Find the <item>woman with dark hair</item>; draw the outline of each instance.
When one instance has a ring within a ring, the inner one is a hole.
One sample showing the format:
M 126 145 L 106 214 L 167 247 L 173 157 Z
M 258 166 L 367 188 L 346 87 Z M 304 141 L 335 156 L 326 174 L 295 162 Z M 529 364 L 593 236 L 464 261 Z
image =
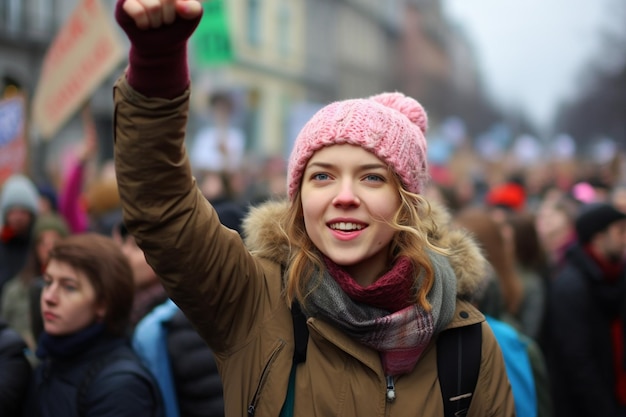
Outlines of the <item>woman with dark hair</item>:
M 134 288 L 132 272 L 126 258 L 112 239 L 98 234 L 89 233 L 66 237 L 54 245 L 43 277 L 44 281 L 40 304 L 45 329 L 40 337 L 36 352 L 41 361 L 36 371 L 27 402 L 26 416 L 73 416 L 88 415 L 109 416 L 162 416 L 161 399 L 152 376 L 140 363 L 129 344 L 127 332 Z

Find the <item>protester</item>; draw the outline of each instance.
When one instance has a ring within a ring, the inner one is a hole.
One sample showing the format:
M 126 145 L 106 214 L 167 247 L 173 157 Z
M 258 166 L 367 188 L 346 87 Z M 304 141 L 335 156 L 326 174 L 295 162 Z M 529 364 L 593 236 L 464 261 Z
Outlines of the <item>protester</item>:
M 523 284 L 523 298 L 516 317 L 522 333 L 540 343 L 545 320 L 547 290 L 549 285 L 549 266 L 546 254 L 541 245 L 536 227 L 536 219 L 534 215 L 528 212 L 517 212 L 511 214 L 507 219 L 507 225 L 510 229 L 514 245 L 515 261 L 517 275 Z
M 168 300 L 144 317 L 136 327 L 133 337 L 133 347 L 144 363 L 151 371 L 160 387 L 167 417 L 224 417 L 223 389 L 215 358 L 211 350 L 195 330 L 182 312 L 172 301 Z
M 6 180 L 2 187 L 0 197 L 0 294 L 2 294 L 3 287 L 6 282 L 18 274 L 25 265 L 31 244 L 31 231 L 38 214 L 39 197 L 37 189 L 29 178 L 21 174 L 14 174 Z
M 67 416 L 90 415 L 125 416 L 163 416 L 160 394 L 152 376 L 135 355 L 126 336 L 133 296 L 133 278 L 129 264 L 117 245 L 111 238 L 92 232 L 67 237 L 56 243 L 50 254 L 50 259 L 44 274 L 44 287 L 41 297 L 41 309 L 45 329 L 38 341 L 37 354 L 41 361 L 37 368 L 27 401 L 25 416 Z
M 440 395 L 436 348 L 438 335 L 475 324 L 482 331 L 480 371 L 473 389 L 460 395 L 471 400 L 468 416 L 514 416 L 514 404 L 501 353 L 483 315 L 462 298 L 482 280 L 485 261 L 471 240 L 447 230 L 448 216 L 440 208 L 432 207 L 419 195 L 426 180 L 426 113 L 416 101 L 397 92 L 334 103 L 317 112 L 299 134 L 288 167 L 288 200 L 255 207 L 244 225 L 250 252 L 237 233 L 221 225 L 217 215 L 195 184 L 184 145 L 189 94 L 186 41 L 201 18 L 200 2 L 164 0 L 152 5 L 138 0 L 118 1 L 115 17 L 131 40 L 130 65 L 115 87 L 115 162 L 125 222 L 173 299 L 214 351 L 223 380 L 226 415 L 411 415 L 443 415 L 448 403 L 461 404 L 461 398 Z M 294 363 L 295 336 L 290 308 L 296 299 L 307 316 L 308 343 L 304 362 Z
M 473 294 L 472 300 L 485 314 L 487 321 L 491 327 L 503 353 L 506 367 L 515 400 L 516 415 L 527 417 L 552 417 L 553 407 L 545 359 L 538 344 L 534 340 L 518 330 L 520 323 L 513 317 L 509 316 L 502 307 L 498 310 L 490 306 L 503 306 L 503 295 L 498 285 L 492 285 L 500 280 L 497 274 L 510 274 L 515 267 L 513 258 L 505 256 L 503 252 L 506 245 L 501 224 L 491 216 L 491 213 L 479 205 L 461 209 L 454 217 L 454 223 L 471 233 L 480 245 L 493 268 L 484 287 Z
M 91 180 L 89 173 L 93 168 L 98 152 L 98 140 L 96 127 L 89 105 L 82 110 L 81 117 L 83 123 L 84 135 L 77 152 L 76 156 L 69 161 L 67 171 L 63 179 L 59 195 L 59 211 L 68 224 L 72 233 L 81 233 L 92 229 L 88 211 L 88 202 L 85 196 L 86 189 Z M 95 198 L 91 196 L 91 201 Z
M 16 330 L 28 345 L 30 351 L 34 352 L 36 344 L 36 337 L 34 333 L 35 324 L 33 320 L 40 322 L 40 318 L 31 316 L 31 311 L 40 311 L 31 307 L 31 291 L 35 291 L 41 284 L 41 276 L 48 261 L 48 254 L 56 242 L 69 234 L 69 228 L 63 218 L 56 214 L 48 214 L 40 214 L 35 222 L 32 233 L 33 237 L 33 243 L 25 266 L 18 275 L 6 283 L 2 296 L 0 314 L 12 328 Z
M 31 374 L 31 366 L 26 357 L 25 352 L 27 348 L 25 343 L 16 331 L 0 318 L 0 416 L 21 416 L 23 406 L 26 395 Z
M 575 221 L 577 242 L 568 249 L 562 266 L 552 284 L 549 300 L 549 363 L 553 385 L 556 416 L 580 417 L 593 415 L 611 417 L 621 417 L 626 415 L 626 371 L 625 364 L 626 278 L 624 255 L 626 248 L 626 214 L 607 203 L 591 203 L 583 206 Z

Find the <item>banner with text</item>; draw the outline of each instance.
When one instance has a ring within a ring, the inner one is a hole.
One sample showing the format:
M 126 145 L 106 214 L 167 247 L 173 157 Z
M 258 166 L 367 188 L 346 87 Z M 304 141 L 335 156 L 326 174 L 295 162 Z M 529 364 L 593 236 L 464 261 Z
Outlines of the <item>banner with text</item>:
M 111 20 L 112 13 L 108 13 L 99 0 L 81 0 L 53 41 L 44 59 L 42 70 L 33 103 L 33 119 L 43 138 L 50 139 L 77 110 L 81 108 L 85 101 L 119 64 L 124 56 L 124 48 L 120 38 Z
M 27 145 L 25 137 L 25 108 L 23 96 L 16 96 L 0 101 L 0 187 L 7 178 L 16 173 L 25 172 L 27 153 Z

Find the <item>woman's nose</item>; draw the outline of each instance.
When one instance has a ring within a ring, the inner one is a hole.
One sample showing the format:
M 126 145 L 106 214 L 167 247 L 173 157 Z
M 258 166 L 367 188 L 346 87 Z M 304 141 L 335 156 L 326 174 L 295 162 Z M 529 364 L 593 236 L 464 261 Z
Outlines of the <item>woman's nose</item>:
M 345 181 L 340 183 L 337 191 L 337 195 L 334 197 L 333 202 L 334 205 L 340 207 L 355 207 L 360 204 L 360 200 L 355 190 L 354 185 L 351 181 Z
M 56 288 L 54 285 L 50 285 L 44 287 L 41 293 L 41 299 L 46 303 L 51 304 L 55 303 L 57 299 Z

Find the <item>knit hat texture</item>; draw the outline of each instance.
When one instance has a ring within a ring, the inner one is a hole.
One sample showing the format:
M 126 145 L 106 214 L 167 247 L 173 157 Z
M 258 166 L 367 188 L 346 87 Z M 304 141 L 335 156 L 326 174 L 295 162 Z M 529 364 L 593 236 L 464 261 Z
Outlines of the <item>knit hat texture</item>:
M 610 204 L 606 203 L 592 203 L 582 206 L 575 221 L 575 226 L 579 242 L 583 244 L 589 243 L 595 235 L 607 229 L 614 222 L 626 219 L 626 213 L 620 211 Z
M 21 174 L 14 174 L 5 181 L 2 187 L 2 192 L 0 196 L 0 213 L 1 215 L 0 222 L 4 222 L 9 209 L 16 207 L 23 208 L 36 215 L 38 211 L 38 200 L 39 196 L 37 188 L 29 178 Z
M 50 213 L 39 215 L 33 227 L 33 232 L 32 230 L 33 237 L 36 241 L 40 237 L 42 233 L 46 231 L 53 230 L 57 232 L 61 237 L 65 237 L 70 234 L 69 227 L 66 222 L 64 218 L 56 214 Z
M 323 107 L 308 121 L 297 136 L 288 164 L 288 196 L 291 201 L 299 189 L 303 173 L 309 160 L 316 151 L 324 147 L 337 144 L 349 144 L 359 146 L 372 153 L 389 165 L 398 174 L 403 185 L 409 192 L 420 193 L 428 178 L 426 131 L 428 122 L 426 112 L 417 101 L 398 92 L 384 93 L 367 98 L 338 101 Z

